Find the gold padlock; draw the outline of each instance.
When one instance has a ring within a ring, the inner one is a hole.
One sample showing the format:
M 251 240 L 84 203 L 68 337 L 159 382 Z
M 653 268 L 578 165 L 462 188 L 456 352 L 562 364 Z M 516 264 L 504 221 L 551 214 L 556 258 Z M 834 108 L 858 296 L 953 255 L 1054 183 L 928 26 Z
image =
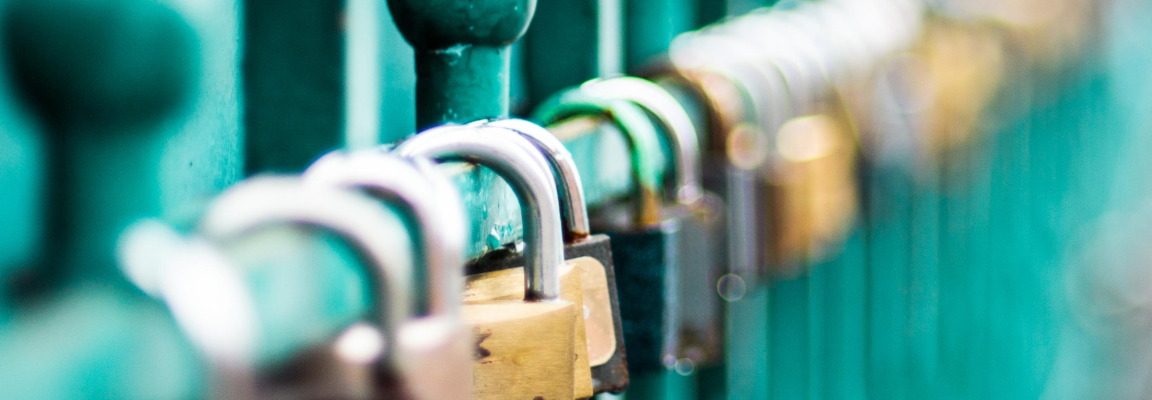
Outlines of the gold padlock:
M 476 349 L 473 381 L 476 399 L 557 399 L 574 397 L 576 369 L 574 365 L 576 336 L 584 328 L 576 329 L 579 311 L 573 303 L 561 299 L 561 267 L 563 263 L 563 243 L 557 190 L 546 160 L 520 135 L 504 129 L 480 126 L 451 126 L 428 130 L 400 144 L 395 150 L 399 155 L 428 157 L 442 161 L 460 161 L 473 162 L 493 170 L 510 185 L 520 202 L 526 248 L 523 300 L 496 300 L 464 304 L 462 311 L 463 320 L 474 329 Z M 585 355 L 583 374 L 589 374 Z

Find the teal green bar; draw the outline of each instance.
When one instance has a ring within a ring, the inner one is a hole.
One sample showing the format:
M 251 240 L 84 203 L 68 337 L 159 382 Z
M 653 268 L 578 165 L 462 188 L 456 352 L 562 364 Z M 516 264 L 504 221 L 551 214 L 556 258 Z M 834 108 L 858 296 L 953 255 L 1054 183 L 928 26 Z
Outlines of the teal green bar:
M 939 321 L 940 273 L 941 212 L 940 207 L 940 184 L 938 160 L 923 162 L 914 177 L 912 200 L 909 297 L 909 314 L 908 342 L 910 359 L 908 383 L 910 397 L 915 398 L 937 398 L 940 369 Z
M 728 400 L 766 400 L 770 398 L 770 386 L 773 382 L 772 363 L 771 312 L 771 289 L 766 285 L 753 285 L 747 289 L 747 293 L 740 299 L 726 304 L 726 319 L 725 323 L 727 384 Z
M 824 307 L 823 318 L 816 322 L 822 333 L 819 342 L 819 353 L 814 355 L 821 359 L 820 367 L 812 372 L 819 377 L 812 382 L 813 399 L 865 399 L 866 346 L 867 290 L 866 250 L 862 226 L 857 226 L 845 240 L 842 252 L 835 261 L 816 266 L 814 280 L 820 277 L 821 296 Z
M 634 373 L 630 374 L 630 385 L 624 396 L 626 400 L 694 400 L 697 389 L 694 375 L 681 375 L 672 371 L 660 371 L 656 372 Z
M 539 2 L 533 22 L 521 43 L 525 54 L 524 60 L 529 108 L 533 108 L 554 94 L 600 75 L 599 23 L 599 0 L 552 0 Z
M 811 370 L 810 315 L 810 276 L 806 274 L 795 278 L 776 281 L 771 291 L 770 310 L 771 320 L 769 324 L 771 331 L 769 342 L 771 346 L 770 353 L 771 376 L 770 397 L 776 399 L 792 399 L 807 398 L 810 387 L 809 382 Z
M 249 175 L 262 172 L 300 172 L 323 153 L 343 146 L 345 131 L 345 33 L 342 24 L 345 0 L 245 0 L 243 4 L 243 55 L 242 74 L 244 82 L 245 173 Z
M 626 70 L 630 73 L 636 73 L 655 60 L 657 56 L 665 52 L 676 35 L 691 30 L 695 24 L 693 13 L 696 6 L 691 0 L 626 0 L 625 5 L 625 60 Z
M 865 200 L 867 253 L 868 289 L 867 353 L 865 374 L 867 385 L 867 398 L 908 399 L 907 385 L 909 356 L 906 348 L 908 320 L 909 267 L 911 196 L 909 171 L 903 166 L 896 165 L 884 166 L 875 165 L 865 172 L 868 196 Z

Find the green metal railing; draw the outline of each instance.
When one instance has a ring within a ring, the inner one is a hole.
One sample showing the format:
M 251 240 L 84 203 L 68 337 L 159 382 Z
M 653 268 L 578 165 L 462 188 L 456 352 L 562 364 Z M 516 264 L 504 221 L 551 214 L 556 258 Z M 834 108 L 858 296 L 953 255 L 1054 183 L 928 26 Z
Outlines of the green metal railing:
M 456 50 L 457 40 L 431 41 L 424 32 L 408 32 L 422 50 L 414 54 L 393 26 L 387 5 L 363 1 L 212 0 L 193 4 L 116 0 L 65 13 L 84 2 L 61 0 L 9 0 L 1 7 L 5 79 L 0 85 L 0 188 L 0 255 L 5 295 L 0 301 L 0 385 L 35 391 L 10 393 L 17 398 L 82 398 L 111 392 L 137 398 L 200 397 L 206 389 L 205 367 L 162 307 L 127 285 L 116 265 L 116 237 L 134 220 L 157 216 L 189 229 L 210 198 L 248 174 L 299 171 L 327 150 L 394 142 L 422 127 L 508 115 L 509 56 L 505 39 Z M 1071 324 L 1066 260 L 1075 257 L 1080 229 L 1108 210 L 1131 210 L 1145 194 L 1132 175 L 1144 153 L 1125 144 L 1140 143 L 1145 115 L 1126 104 L 1143 95 L 1143 59 L 1125 52 L 1110 64 L 1092 61 L 1105 51 L 1096 47 L 1070 61 L 1045 64 L 1015 53 L 975 140 L 958 149 L 926 156 L 911 145 L 862 164 L 863 212 L 836 257 L 810 266 L 803 275 L 751 287 L 741 300 L 727 305 L 727 369 L 694 375 L 633 376 L 633 398 L 874 398 L 879 399 L 1060 397 L 1057 387 L 1092 394 L 1093 388 L 1077 387 L 1061 368 L 1091 370 L 1093 366 L 1069 353 L 1088 344 L 1063 344 Z M 540 5 L 521 54 L 530 106 L 559 90 L 620 69 L 644 74 L 677 35 L 763 4 L 700 0 L 554 1 Z M 258 353 L 261 365 L 271 365 L 329 337 L 366 314 L 370 301 L 360 260 L 337 237 L 285 227 L 241 243 L 231 252 L 252 286 L 266 333 Z M 589 116 L 553 129 L 580 132 L 566 143 L 578 163 L 592 207 L 632 194 L 627 145 L 617 126 Z M 488 170 L 445 166 L 462 191 L 471 221 L 470 258 L 520 240 L 519 208 L 508 186 Z M 466 57 L 477 69 L 505 71 L 494 77 L 455 73 L 454 57 Z M 861 135 L 917 134 L 914 125 L 862 127 Z M 624 29 L 617 36 L 604 26 L 602 10 L 619 10 Z M 90 49 L 119 49 L 120 53 L 75 54 L 52 51 L 79 43 Z M 400 16 L 428 10 L 426 2 L 412 1 Z M 453 79 L 415 81 L 411 78 L 446 71 Z M 1126 46 L 1134 34 L 1122 31 L 1107 39 Z M 696 123 L 706 118 L 689 106 Z

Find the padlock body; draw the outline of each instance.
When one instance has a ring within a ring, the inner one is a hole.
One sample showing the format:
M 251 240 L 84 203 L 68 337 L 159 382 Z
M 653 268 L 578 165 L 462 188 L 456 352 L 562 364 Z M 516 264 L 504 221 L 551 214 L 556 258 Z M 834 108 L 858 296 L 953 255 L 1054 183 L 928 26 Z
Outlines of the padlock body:
M 577 399 L 587 398 L 593 395 L 592 381 L 588 356 L 587 335 L 585 320 L 587 313 L 583 299 L 583 272 L 578 264 L 568 263 L 559 268 L 561 275 L 561 299 L 573 304 L 577 311 L 576 320 L 572 327 L 574 339 L 571 360 L 573 364 L 573 385 L 574 391 L 571 395 Z M 497 300 L 522 300 L 524 292 L 524 268 L 512 268 L 483 274 L 468 276 L 463 299 L 467 303 L 473 303 Z
M 473 376 L 474 398 L 478 400 L 519 399 L 565 399 L 573 397 L 573 363 L 574 329 L 577 311 L 573 304 L 562 300 L 533 302 L 513 301 L 498 301 L 463 305 L 462 318 L 472 330 L 474 341 L 474 371 Z
M 677 297 L 678 260 L 677 255 L 679 243 L 680 223 L 677 219 L 666 219 L 649 229 L 614 232 L 608 233 L 613 243 L 613 262 L 616 267 L 617 286 L 619 290 L 620 310 L 627 351 L 629 371 L 634 373 L 663 370 L 672 366 L 675 361 L 675 351 L 678 345 L 678 327 L 679 311 Z
M 610 239 L 607 235 L 596 234 L 565 245 L 565 258 L 571 260 L 586 257 L 593 258 L 603 271 L 596 274 L 603 277 L 606 287 L 602 292 L 594 288 L 585 288 L 584 300 L 590 316 L 586 319 L 586 336 L 589 340 L 589 363 L 591 367 L 591 379 L 594 393 L 621 393 L 628 387 L 629 381 L 627 356 L 619 306 L 619 301 Z M 484 258 L 467 266 L 467 273 L 471 275 L 517 268 L 523 265 L 523 254 L 510 252 L 493 252 Z M 604 337 L 604 332 L 590 321 L 603 320 L 599 315 L 605 312 L 610 313 L 613 337 Z M 597 341 L 612 344 L 611 357 L 600 363 L 603 353 L 593 348 Z M 606 294 L 608 302 L 604 305 L 601 297 Z M 589 290 L 598 291 L 592 295 Z M 522 281 L 515 284 L 522 286 Z
M 690 359 L 696 367 L 715 365 L 721 361 L 723 348 L 723 330 L 722 307 L 716 284 L 727 269 L 727 254 L 722 250 L 725 234 L 723 227 L 724 205 L 717 195 L 707 192 L 702 199 L 690 205 L 682 205 L 666 209 L 666 213 L 677 216 L 681 223 L 681 229 L 678 238 L 679 267 L 677 271 L 677 296 L 679 303 L 678 345 L 676 351 L 676 359 Z
M 622 393 L 629 387 L 629 381 L 627 353 L 620 309 L 620 303 L 611 242 L 607 235 L 597 234 L 565 246 L 565 256 L 568 260 L 586 257 L 593 259 L 603 269 L 601 273 L 606 285 L 607 305 L 610 315 L 613 335 L 612 342 L 611 357 L 601 363 L 598 351 L 590 348 L 590 360 L 593 386 L 596 393 Z M 586 287 L 585 304 L 602 310 L 602 299 L 598 298 L 604 294 L 590 294 L 587 287 L 595 280 L 585 279 Z M 588 323 L 590 331 L 596 328 L 593 324 Z M 586 274 L 593 271 L 585 271 Z
M 456 399 L 466 400 L 472 399 L 472 388 L 467 384 L 472 381 L 473 372 L 472 365 L 474 340 L 470 328 L 451 318 L 440 316 L 422 318 L 407 322 L 400 328 L 397 336 L 398 350 L 397 357 L 404 368 L 403 373 L 408 399 L 417 400 Z

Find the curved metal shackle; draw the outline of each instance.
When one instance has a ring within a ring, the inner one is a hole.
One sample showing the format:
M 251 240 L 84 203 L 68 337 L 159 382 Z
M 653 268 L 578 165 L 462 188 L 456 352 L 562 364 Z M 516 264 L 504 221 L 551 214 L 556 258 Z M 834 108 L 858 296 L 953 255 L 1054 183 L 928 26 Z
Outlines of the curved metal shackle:
M 810 60 L 803 54 L 803 50 L 798 48 L 798 44 L 784 39 L 784 35 L 792 35 L 796 33 L 787 31 L 787 24 L 776 10 L 767 12 L 754 12 L 736 19 L 716 29 L 717 34 L 728 34 L 750 43 L 757 52 L 759 61 L 772 64 L 781 72 L 785 79 L 793 106 L 793 113 L 798 114 L 806 112 L 805 108 L 810 107 L 818 97 L 818 89 L 814 87 L 822 78 L 813 76 L 824 72 L 816 70 L 817 65 L 810 65 Z
M 217 243 L 226 243 L 262 229 L 282 224 L 297 224 L 317 227 L 335 233 L 354 246 L 364 258 L 373 281 L 374 309 L 373 322 L 380 325 L 380 331 L 389 345 L 395 343 L 395 329 L 411 316 L 410 291 L 412 284 L 411 270 L 413 258 L 405 225 L 398 217 L 387 211 L 382 204 L 358 193 L 320 185 L 308 184 L 297 178 L 264 176 L 240 182 L 220 195 L 211 205 L 200 223 L 199 229 L 208 238 Z M 382 364 L 389 365 L 394 361 L 392 352 L 379 359 Z
M 249 399 L 256 395 L 255 361 L 260 335 L 255 301 L 238 268 L 216 247 L 203 238 L 184 236 L 168 225 L 154 220 L 145 220 L 134 224 L 121 235 L 117 248 L 117 258 L 129 280 L 144 292 L 165 303 L 179 327 L 207 360 L 211 383 L 208 399 L 216 400 Z
M 698 136 L 694 125 L 687 113 L 675 98 L 657 84 L 643 79 L 632 77 L 618 77 L 592 80 L 581 85 L 581 90 L 594 96 L 632 101 L 654 115 L 661 125 L 665 134 L 670 135 L 669 142 L 673 151 L 674 162 L 676 166 L 674 196 L 675 200 L 683 204 L 689 204 L 698 201 L 703 195 L 701 176 L 701 154 Z
M 455 316 L 459 314 L 461 294 L 463 290 L 463 266 L 469 226 L 459 191 L 445 176 L 430 169 L 431 160 L 422 159 L 407 159 L 375 148 L 351 152 L 336 151 L 323 156 L 304 172 L 303 179 L 310 183 L 363 189 L 401 208 L 415 224 L 420 238 L 416 242 L 421 249 L 427 299 L 426 309 L 417 308 L 416 315 L 429 314 Z M 417 305 L 424 302 L 413 299 Z
M 504 119 L 489 121 L 486 125 L 510 130 L 520 134 L 531 141 L 540 152 L 545 156 L 551 167 L 559 190 L 560 201 L 564 211 L 565 240 L 570 243 L 587 237 L 591 231 L 582 181 L 574 159 L 569 151 L 558 138 L 545 128 L 527 120 L 519 119 Z
M 748 55 L 755 51 L 749 43 L 727 35 L 720 35 L 704 31 L 699 33 L 682 35 L 675 40 L 669 52 L 673 63 L 684 70 L 701 69 L 716 71 L 729 76 L 733 81 L 742 86 L 750 101 L 755 113 L 755 121 L 764 135 L 773 135 L 791 113 L 791 98 L 788 94 L 788 89 L 781 72 L 773 66 L 753 59 Z M 689 60 L 690 56 L 700 60 Z M 770 145 L 772 140 L 764 140 Z
M 622 131 L 629 145 L 630 161 L 633 177 L 637 183 L 635 196 L 638 201 L 635 215 L 636 223 L 641 226 L 650 226 L 659 222 L 660 216 L 656 204 L 645 204 L 649 202 L 659 202 L 660 189 L 663 178 L 664 163 L 658 135 L 650 120 L 640 106 L 628 101 L 595 97 L 583 92 L 577 87 L 560 92 L 542 103 L 535 111 L 533 118 L 542 125 L 550 125 L 572 117 L 584 115 L 595 115 L 604 117 Z
M 484 166 L 494 171 L 511 186 L 520 203 L 525 243 L 525 301 L 558 299 L 560 292 L 559 266 L 564 263 L 562 227 L 557 189 L 547 161 L 532 143 L 519 134 L 506 129 L 479 125 L 465 125 L 429 129 L 399 144 L 393 152 L 406 157 L 427 157 L 442 161 L 465 161 Z

